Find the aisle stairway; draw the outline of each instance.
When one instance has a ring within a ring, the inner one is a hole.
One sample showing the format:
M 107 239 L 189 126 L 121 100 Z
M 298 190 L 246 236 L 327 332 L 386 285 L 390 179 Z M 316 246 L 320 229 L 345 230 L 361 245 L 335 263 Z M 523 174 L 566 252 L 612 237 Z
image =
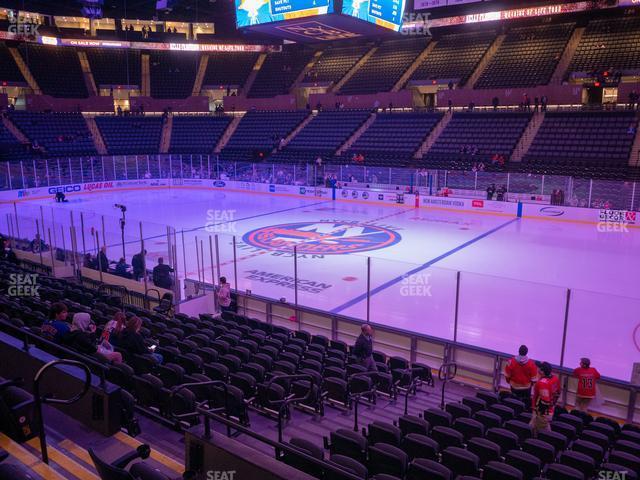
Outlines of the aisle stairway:
M 50 464 L 43 463 L 39 438 L 34 438 L 21 445 L 0 432 L 0 447 L 9 453 L 9 458 L 3 462 L 25 468 L 30 469 L 36 479 L 51 480 L 99 480 L 94 464 L 88 452 L 89 447 L 93 449 L 103 458 L 111 461 L 135 449 L 144 443 L 151 446 L 151 455 L 146 461 L 155 469 L 171 478 L 180 478 L 184 471 L 184 456 L 183 435 L 160 426 L 150 420 L 140 418 L 143 431 L 136 439 L 123 432 L 119 432 L 108 438 L 87 429 L 73 419 L 52 408 L 44 408 L 47 421 L 47 448 Z
M 485 69 L 489 64 L 496 53 L 504 41 L 507 36 L 503 34 L 496 37 L 496 38 L 484 55 L 471 76 L 466 83 L 464 87 L 473 88 L 477 82 L 480 78 Z
M 25 80 L 26 80 L 29 86 L 32 90 L 34 94 L 38 95 L 42 95 L 42 91 L 26 63 L 24 61 L 18 49 L 14 47 L 10 47 L 9 50 Z
M 83 51 L 79 51 L 77 52 L 83 74 L 85 85 L 90 96 L 98 96 L 99 94 L 96 83 L 91 70 L 90 64 L 87 57 L 86 53 Z

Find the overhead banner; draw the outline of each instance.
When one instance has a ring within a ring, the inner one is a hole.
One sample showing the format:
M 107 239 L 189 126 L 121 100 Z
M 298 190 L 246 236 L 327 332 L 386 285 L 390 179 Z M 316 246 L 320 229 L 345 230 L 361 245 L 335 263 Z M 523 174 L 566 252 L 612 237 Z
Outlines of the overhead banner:
M 79 39 L 65 38 L 59 38 L 51 36 L 41 36 L 37 38 L 29 38 L 7 31 L 0 31 L 0 40 L 15 40 L 54 46 L 67 46 L 89 48 L 113 48 L 149 50 L 217 52 L 273 52 L 282 50 L 282 45 L 256 45 L 234 44 L 216 44 L 182 43 L 140 42 L 135 42 L 112 40 L 104 40 L 88 38 Z
M 590 10 L 615 7 L 616 5 L 600 7 L 593 2 L 583 1 L 569 4 L 556 4 L 543 6 L 494 11 L 449 17 L 428 20 L 429 27 L 434 28 L 457 25 L 480 23 L 495 21 L 504 21 L 525 18 L 532 18 L 544 16 L 572 13 Z M 414 10 L 423 10 L 433 8 L 430 4 L 434 0 L 414 0 Z

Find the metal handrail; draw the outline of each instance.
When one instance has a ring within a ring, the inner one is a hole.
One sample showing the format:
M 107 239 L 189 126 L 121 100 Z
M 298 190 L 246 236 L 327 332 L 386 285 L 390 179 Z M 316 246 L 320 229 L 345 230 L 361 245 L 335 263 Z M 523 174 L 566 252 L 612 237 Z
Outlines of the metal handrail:
M 263 435 L 257 433 L 252 429 L 225 417 L 198 406 L 196 410 L 205 417 L 205 426 L 209 420 L 214 420 L 228 426 L 228 431 L 231 427 L 238 432 L 246 435 L 266 445 L 273 447 L 276 452 L 281 452 L 292 453 L 300 457 L 306 462 L 314 465 L 326 471 L 339 474 L 341 478 L 349 480 L 361 480 L 359 476 L 354 475 L 351 471 L 345 470 L 342 466 L 313 457 L 285 442 L 274 440 Z M 211 437 L 211 430 L 205 429 L 205 439 L 209 440 Z
M 157 300 L 159 304 L 161 301 L 161 297 L 160 292 L 158 289 L 152 288 L 148 288 L 145 292 L 145 300 L 150 303 L 149 298 L 150 297 L 149 293 L 151 292 L 155 292 L 157 295 Z M 150 307 L 145 307 L 148 308 Z
M 307 394 L 303 397 L 288 397 L 281 401 L 271 402 L 278 405 L 278 441 L 282 443 L 282 420 L 283 414 L 291 403 L 295 402 L 308 400 L 311 396 L 312 388 L 310 388 Z M 268 394 L 269 389 L 273 383 L 279 380 L 309 380 L 312 385 L 316 383 L 312 375 L 306 374 L 297 374 L 281 375 L 275 374 L 266 384 L 265 388 Z
M 34 388 L 35 406 L 39 432 L 39 437 L 42 456 L 42 461 L 47 464 L 49 463 L 48 453 L 46 439 L 46 433 L 44 427 L 44 419 L 42 409 L 42 404 L 47 404 L 70 405 L 80 400 L 88 391 L 91 385 L 91 372 L 87 366 L 79 361 L 66 359 L 59 359 L 49 362 L 41 367 L 34 377 Z M 85 374 L 85 380 L 81 392 L 68 399 L 58 399 L 40 395 L 40 382 L 45 372 L 51 368 L 58 365 L 67 365 L 81 368 Z
M 190 387 L 215 386 L 222 386 L 224 391 L 224 409 L 227 420 L 231 419 L 230 418 L 228 397 L 229 393 L 228 385 L 224 381 L 218 380 L 209 380 L 211 381 L 194 382 L 178 385 L 172 388 L 169 399 L 169 406 L 171 411 L 174 397 L 181 391 Z M 196 416 L 200 414 L 198 410 L 204 403 L 208 403 L 208 399 L 203 402 L 196 403 L 196 411 L 183 414 L 175 414 L 172 410 L 170 415 L 179 420 Z M 207 418 L 205 418 L 205 435 L 209 438 L 211 434 L 210 429 L 210 424 Z M 216 409 L 206 409 L 210 412 L 216 412 L 221 410 L 221 408 Z M 230 426 L 227 424 L 227 435 L 230 436 Z
M 66 356 L 70 356 L 77 360 L 98 370 L 99 382 L 100 388 L 104 389 L 106 386 L 106 373 L 109 369 L 109 367 L 85 355 L 46 339 L 24 328 L 18 327 L 5 320 L 0 319 L 0 325 L 4 328 L 9 329 L 11 335 L 17 338 L 22 337 L 23 343 L 23 351 L 28 352 L 31 346 L 28 340 L 32 340 L 46 347 L 47 352 L 51 349 L 55 351 L 60 352 Z
M 376 389 L 375 384 L 371 390 L 370 390 L 353 394 L 349 392 L 348 396 L 350 400 L 354 400 L 354 426 L 353 430 L 357 432 L 359 427 L 358 420 L 358 409 L 361 396 L 373 395 L 376 393 Z M 350 380 L 356 377 L 376 377 L 379 372 L 368 371 L 366 372 L 357 372 L 350 375 L 347 380 L 348 389 L 350 385 Z
M 449 362 L 441 365 L 438 372 L 438 377 L 442 384 L 442 391 L 441 404 L 440 408 L 443 409 L 445 404 L 444 401 L 445 387 L 447 382 L 454 379 L 457 374 L 457 363 L 453 362 Z M 451 367 L 453 367 L 453 374 L 451 374 Z

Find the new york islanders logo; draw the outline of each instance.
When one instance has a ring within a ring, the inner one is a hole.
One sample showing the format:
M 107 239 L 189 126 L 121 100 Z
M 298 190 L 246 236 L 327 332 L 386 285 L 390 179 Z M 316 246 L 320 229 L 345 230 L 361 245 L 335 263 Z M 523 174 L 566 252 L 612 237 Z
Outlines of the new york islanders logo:
M 292 252 L 296 246 L 298 254 L 310 254 L 335 255 L 364 252 L 381 249 L 394 245 L 400 241 L 401 237 L 398 233 L 383 227 L 354 223 L 316 222 L 300 222 L 263 227 L 246 233 L 243 237 L 243 241 L 252 246 L 268 250 Z

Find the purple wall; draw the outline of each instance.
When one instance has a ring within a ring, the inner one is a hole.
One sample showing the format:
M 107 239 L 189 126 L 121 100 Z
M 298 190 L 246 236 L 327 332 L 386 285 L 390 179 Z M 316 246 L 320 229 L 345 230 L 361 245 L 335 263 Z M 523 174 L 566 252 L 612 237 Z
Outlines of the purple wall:
M 391 102 L 395 108 L 400 107 L 411 108 L 413 105 L 411 92 L 407 90 L 403 90 L 398 92 L 383 92 L 375 94 L 349 95 L 343 95 L 330 93 L 324 94 L 313 94 L 309 96 L 309 102 L 314 109 L 319 101 L 325 108 L 333 108 L 336 102 L 340 102 L 344 104 L 345 108 L 352 109 L 373 109 L 378 101 L 377 106 L 386 108 Z
M 618 91 L 618 103 L 628 103 L 629 99 L 629 94 L 633 91 L 640 94 L 640 81 L 635 83 L 624 83 L 619 86 Z
M 294 95 L 280 95 L 270 98 L 247 98 L 243 96 L 224 96 L 223 101 L 224 107 L 226 112 L 243 111 L 248 111 L 252 109 L 263 110 L 296 110 L 296 101 Z
M 410 91 L 405 90 L 398 92 L 384 92 L 376 94 L 357 95 L 319 94 L 309 94 L 309 103 L 313 109 L 320 102 L 324 108 L 332 109 L 337 101 L 343 103 L 347 109 L 372 109 L 377 104 L 381 107 L 387 107 L 391 101 L 395 107 L 412 108 L 412 95 Z M 263 110 L 293 110 L 297 108 L 295 96 L 291 95 L 282 95 L 271 98 L 248 98 L 240 96 L 224 96 L 224 105 L 226 112 L 241 111 L 248 111 L 252 109 Z
M 85 112 L 97 112 L 112 113 L 114 110 L 113 98 L 101 96 L 95 97 L 91 97 L 84 99 L 71 99 L 57 98 L 46 95 L 34 95 L 28 94 L 26 97 L 26 109 L 30 111 L 39 111 L 50 110 L 58 112 L 75 112 L 79 110 Z
M 130 106 L 131 110 L 137 109 L 143 104 L 145 112 L 162 112 L 166 108 L 170 108 L 175 112 L 209 112 L 209 101 L 207 96 L 192 96 L 185 99 L 156 99 L 149 97 L 140 97 L 130 97 Z
M 536 96 L 540 97 L 546 95 L 548 99 L 548 104 L 553 105 L 577 105 L 582 103 L 582 87 L 571 85 L 560 85 L 558 86 L 542 86 L 530 88 L 490 89 L 475 90 L 471 89 L 445 90 L 438 92 L 437 97 L 437 105 L 440 107 L 446 107 L 450 98 L 454 107 L 459 107 L 466 106 L 473 101 L 476 106 L 488 106 L 492 105 L 492 99 L 497 96 L 502 106 L 509 105 L 519 105 L 526 93 L 532 101 Z

